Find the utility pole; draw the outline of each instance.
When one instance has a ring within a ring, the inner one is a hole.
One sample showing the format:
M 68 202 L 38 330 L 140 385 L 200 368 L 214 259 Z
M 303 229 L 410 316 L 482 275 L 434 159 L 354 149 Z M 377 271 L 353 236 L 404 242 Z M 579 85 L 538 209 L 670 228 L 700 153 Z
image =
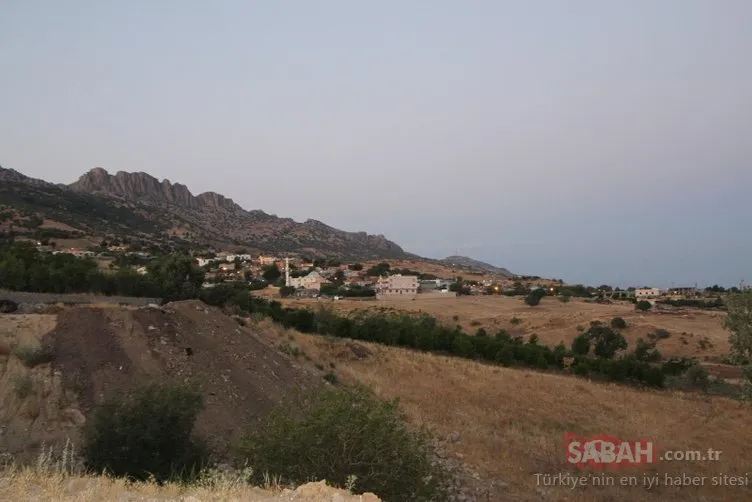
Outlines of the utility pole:
M 285 257 L 285 286 L 289 286 L 290 282 L 289 265 L 289 257 Z

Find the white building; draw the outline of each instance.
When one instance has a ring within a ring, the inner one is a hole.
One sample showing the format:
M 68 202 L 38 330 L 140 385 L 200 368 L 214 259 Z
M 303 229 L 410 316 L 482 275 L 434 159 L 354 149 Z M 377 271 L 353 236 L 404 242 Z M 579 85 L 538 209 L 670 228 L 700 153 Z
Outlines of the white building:
M 635 297 L 637 300 L 655 298 L 660 296 L 662 294 L 658 288 L 639 288 L 635 290 Z
M 296 288 L 311 289 L 320 290 L 321 284 L 325 282 L 323 277 L 316 271 L 313 271 L 305 276 L 296 278 L 290 277 L 287 283 L 290 286 Z
M 258 259 L 259 264 L 263 266 L 273 265 L 277 262 L 278 258 L 274 256 L 270 256 L 260 255 Z
M 378 280 L 375 288 L 377 298 L 381 299 L 392 298 L 414 298 L 418 292 L 419 283 L 417 276 L 404 276 L 400 274 L 396 274 L 387 277 L 383 277 Z

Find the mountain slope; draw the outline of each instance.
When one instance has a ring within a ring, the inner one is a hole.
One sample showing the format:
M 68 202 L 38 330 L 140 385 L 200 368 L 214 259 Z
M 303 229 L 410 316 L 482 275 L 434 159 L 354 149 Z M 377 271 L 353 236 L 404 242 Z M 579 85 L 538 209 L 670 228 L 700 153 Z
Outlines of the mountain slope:
M 86 233 L 96 235 L 108 232 L 113 233 L 129 232 L 133 234 L 153 235 L 163 232 L 166 228 L 157 215 L 151 213 L 143 206 L 136 204 L 123 204 L 116 201 L 71 190 L 64 185 L 56 185 L 45 181 L 27 177 L 16 171 L 0 167 L 0 204 L 25 213 L 37 213 L 46 218 L 67 224 Z
M 443 259 L 441 262 L 454 266 L 459 266 L 484 272 L 502 275 L 508 277 L 512 277 L 516 276 L 506 268 L 497 267 L 493 265 L 467 257 L 454 255 Z
M 0 204 L 62 222 L 91 234 L 112 233 L 116 234 L 135 233 L 162 239 L 175 236 L 218 247 L 241 246 L 259 252 L 295 252 L 316 255 L 330 255 L 348 259 L 385 259 L 409 256 L 402 248 L 382 235 L 369 235 L 364 232 L 345 232 L 315 220 L 308 220 L 302 223 L 268 214 L 260 210 L 247 211 L 230 199 L 211 191 L 194 196 L 184 185 L 166 180 L 160 181 L 146 173 L 119 172 L 113 175 L 101 168 L 92 169 L 70 185 L 57 185 L 28 177 L 16 171 L 0 168 Z

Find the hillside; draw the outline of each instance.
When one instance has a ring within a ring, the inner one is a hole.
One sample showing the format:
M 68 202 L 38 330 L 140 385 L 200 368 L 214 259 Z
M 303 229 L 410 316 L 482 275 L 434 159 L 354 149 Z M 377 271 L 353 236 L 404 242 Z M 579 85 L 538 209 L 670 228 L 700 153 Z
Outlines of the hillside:
M 112 306 L 89 306 L 65 308 L 56 314 L 0 315 L 0 437 L 0 450 L 21 459 L 36 455 L 42 442 L 60 445 L 68 435 L 77 443 L 76 426 L 81 425 L 92 408 L 111 392 L 132 390 L 139 383 L 170 378 L 200 382 L 206 401 L 206 409 L 198 416 L 197 429 L 219 455 L 226 453 L 229 445 L 235 443 L 245 425 L 287 397 L 292 397 L 300 390 L 311 389 L 322 382 L 320 378 L 266 344 L 253 333 L 216 309 L 195 300 L 168 304 L 161 308 L 131 308 Z M 53 358 L 52 368 L 44 364 L 29 369 L 10 349 L 20 347 L 40 347 L 50 347 Z M 15 391 L 20 381 L 28 381 L 29 391 L 21 394 Z
M 493 265 L 464 256 L 452 255 L 440 261 L 451 266 L 458 267 L 462 267 L 468 269 L 475 270 L 487 273 L 499 275 L 510 278 L 515 277 L 515 275 L 506 268 L 497 267 Z
M 384 399 L 398 399 L 414 426 L 427 426 L 439 438 L 444 458 L 462 472 L 466 489 L 473 493 L 466 500 L 490 500 L 601 502 L 620 500 L 641 501 L 681 500 L 687 502 L 734 500 L 750 500 L 752 493 L 750 486 L 713 485 L 712 478 L 725 474 L 745 477 L 752 454 L 740 438 L 746 437 L 748 426 L 748 408 L 742 403 L 725 398 L 685 392 L 642 390 L 529 370 L 514 369 L 363 342 L 357 342 L 368 350 L 369 357 L 359 357 L 348 348 L 349 341 L 297 333 L 263 321 L 256 330 L 271 341 L 295 337 L 295 346 L 323 367 L 336 366 L 336 374 L 345 382 L 369 385 Z M 592 479 L 601 477 L 601 472 L 593 469 L 579 469 L 567 464 L 563 436 L 567 431 L 585 437 L 607 434 L 626 440 L 653 438 L 658 450 L 705 451 L 711 447 L 723 452 L 716 462 L 660 461 L 652 465 L 605 471 L 602 475 L 615 480 L 612 486 L 593 486 Z M 565 477 L 586 476 L 591 486 L 567 486 L 536 481 L 536 474 L 555 476 L 561 473 Z M 705 476 L 704 485 L 665 486 L 664 476 L 682 476 Z M 643 475 L 659 476 L 661 484 L 648 489 L 643 486 Z M 620 479 L 635 475 L 639 485 L 620 486 Z
M 746 500 L 752 495 L 748 486 L 712 485 L 710 477 L 722 475 L 743 476 L 752 458 L 744 442 L 748 413 L 744 403 L 699 392 L 655 391 L 638 389 L 552 373 L 510 368 L 358 341 L 302 334 L 264 319 L 248 319 L 244 328 L 220 311 L 194 300 L 165 305 L 164 309 L 93 306 L 61 307 L 57 313 L 0 315 L 0 450 L 19 455 L 38 452 L 43 440 L 48 446 L 74 436 L 93 403 L 104 390 L 146 379 L 189 376 L 203 382 L 209 406 L 199 417 L 198 430 L 219 447 L 233 440 L 241 424 L 296 388 L 312 386 L 330 372 L 343 384 L 366 384 L 384 399 L 398 399 L 412 426 L 429 428 L 436 439 L 441 461 L 456 474 L 465 500 L 567 500 L 571 502 L 625 500 Z M 709 447 L 723 452 L 718 462 L 670 462 L 604 473 L 618 480 L 625 476 L 664 475 L 707 476 L 703 486 L 660 486 L 649 489 L 639 486 L 577 487 L 543 485 L 536 481 L 536 474 L 599 477 L 598 471 L 580 470 L 567 464 L 562 439 L 567 432 L 586 437 L 607 434 L 628 440 L 654 438 L 658 450 L 706 451 Z M 41 342 L 53 343 L 55 357 L 51 368 L 45 364 L 27 369 L 11 347 Z M 121 495 L 126 489 L 121 483 L 104 480 L 79 480 L 72 484 L 103 485 L 97 493 Z M 127 488 L 129 493 L 179 498 L 172 488 L 137 486 Z M 11 476 L 13 491 L 35 484 L 51 490 L 66 483 L 32 478 L 16 482 Z M 29 392 L 20 396 L 18 381 L 30 380 Z M 633 316 L 628 321 L 640 330 L 639 318 Z M 576 311 L 585 306 L 566 305 Z
M 113 175 L 100 168 L 92 169 L 70 185 L 58 185 L 31 178 L 16 171 L 0 168 L 0 206 L 27 215 L 27 221 L 36 217 L 64 224 L 90 235 L 128 235 L 160 241 L 180 239 L 217 247 L 241 246 L 257 252 L 295 252 L 315 255 L 336 256 L 346 259 L 386 259 L 412 256 L 382 235 L 370 235 L 363 232 L 346 232 L 312 219 L 299 223 L 289 218 L 282 218 L 257 210 L 247 211 L 223 195 L 207 192 L 194 196 L 184 185 L 166 180 L 160 181 L 148 174 L 119 172 Z

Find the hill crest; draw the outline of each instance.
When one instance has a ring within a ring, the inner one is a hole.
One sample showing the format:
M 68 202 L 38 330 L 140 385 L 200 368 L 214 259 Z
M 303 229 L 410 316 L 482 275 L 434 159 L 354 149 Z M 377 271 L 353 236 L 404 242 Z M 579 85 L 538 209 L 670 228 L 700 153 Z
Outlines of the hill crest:
M 246 210 L 229 198 L 214 192 L 205 192 L 194 196 L 184 184 L 158 179 L 145 172 L 119 172 L 112 174 L 100 167 L 91 170 L 69 185 L 57 185 L 25 176 L 17 171 L 0 167 L 0 205 L 64 223 L 92 235 L 115 235 L 148 236 L 161 240 L 180 239 L 214 247 L 241 247 L 258 252 L 297 253 L 318 256 L 334 256 L 346 259 L 392 259 L 412 256 L 382 234 L 372 235 L 365 232 L 349 232 L 340 230 L 310 218 L 302 223 L 268 214 L 261 210 Z

